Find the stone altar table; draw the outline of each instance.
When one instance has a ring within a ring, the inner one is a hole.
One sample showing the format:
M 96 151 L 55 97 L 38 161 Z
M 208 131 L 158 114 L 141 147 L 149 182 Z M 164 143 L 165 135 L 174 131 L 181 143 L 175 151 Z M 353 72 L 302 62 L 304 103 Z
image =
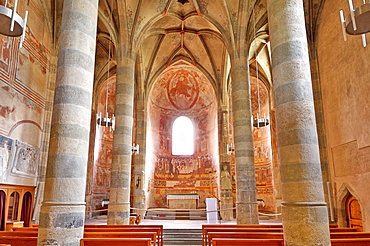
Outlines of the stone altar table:
M 184 193 L 182 194 L 167 194 L 167 202 L 168 208 L 173 209 L 196 209 L 198 206 L 199 195 L 194 193 Z

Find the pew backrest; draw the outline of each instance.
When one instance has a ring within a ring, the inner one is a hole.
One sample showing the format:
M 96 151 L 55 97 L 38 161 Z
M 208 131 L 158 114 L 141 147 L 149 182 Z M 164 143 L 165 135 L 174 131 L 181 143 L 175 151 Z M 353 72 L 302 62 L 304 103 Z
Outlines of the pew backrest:
M 349 246 L 347 245 L 354 246 L 370 246 L 370 238 L 342 238 L 340 239 L 331 239 L 331 245 L 334 246 Z
M 283 246 L 284 244 L 284 240 L 282 239 L 247 239 L 223 238 L 215 238 L 212 243 L 213 246 L 237 246 L 241 245 L 246 246 Z
M 370 232 L 333 232 L 335 233 L 330 233 L 331 240 L 332 239 L 349 238 L 370 238 Z
M 84 231 L 87 232 L 103 233 L 108 232 L 155 232 L 157 235 L 157 243 L 159 246 L 163 246 L 163 227 L 154 227 L 148 226 L 150 227 L 138 226 L 118 226 L 116 227 L 105 227 L 91 228 L 87 228 L 85 227 Z
M 80 240 L 80 246 L 120 246 L 124 245 L 135 246 L 150 246 L 151 244 L 151 239 L 149 238 L 84 238 Z
M 161 246 L 160 245 L 158 239 L 157 241 L 157 236 L 156 232 L 147 232 L 141 231 L 143 232 L 103 232 L 105 233 L 97 232 L 84 232 L 84 238 L 150 238 L 153 245 Z
M 37 246 L 37 236 L 35 237 L 27 237 L 9 236 L 0 236 L 0 244 L 9 244 L 13 246 Z

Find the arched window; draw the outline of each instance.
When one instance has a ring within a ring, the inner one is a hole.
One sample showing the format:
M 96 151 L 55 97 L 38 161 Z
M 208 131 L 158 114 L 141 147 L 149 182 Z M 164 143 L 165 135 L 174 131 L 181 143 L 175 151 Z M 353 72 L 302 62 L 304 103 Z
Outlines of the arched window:
M 194 129 L 192 121 L 187 117 L 183 116 L 180 116 L 174 121 L 172 131 L 172 154 L 175 155 L 193 155 L 194 151 Z

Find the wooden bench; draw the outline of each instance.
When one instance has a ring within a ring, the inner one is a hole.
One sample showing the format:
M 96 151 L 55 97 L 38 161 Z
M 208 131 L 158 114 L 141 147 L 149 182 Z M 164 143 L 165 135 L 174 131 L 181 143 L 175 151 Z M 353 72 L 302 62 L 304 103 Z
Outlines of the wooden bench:
M 13 231 L 16 232 L 38 232 L 38 228 L 32 227 L 19 227 L 17 228 L 13 228 Z
M 212 245 L 214 238 L 224 239 L 225 238 L 234 238 L 255 239 L 284 239 L 284 237 L 283 233 L 269 233 L 253 232 L 249 233 L 237 232 L 209 232 L 208 235 L 208 245 Z M 370 232 L 341 232 L 337 233 L 331 233 L 330 236 L 331 239 L 343 239 L 368 238 L 370 241 Z
M 0 236 L 0 244 L 9 244 L 13 246 L 37 246 L 37 236 L 35 237 L 27 237 L 9 236 Z
M 148 232 L 142 231 L 140 232 L 103 232 L 105 233 L 98 232 L 100 233 L 94 232 L 84 232 L 84 238 L 150 238 L 153 245 L 155 245 L 159 246 L 159 243 L 157 239 L 157 235 L 156 232 Z
M 254 232 L 265 233 L 281 233 L 283 232 L 283 228 L 245 228 L 241 227 L 235 228 L 224 228 L 220 227 L 214 228 L 203 227 L 202 230 L 202 245 L 205 246 L 211 245 L 208 238 L 208 234 L 211 232 L 216 232 L 220 233 L 224 232 L 237 233 L 243 233 L 245 234 Z
M 84 238 L 80 240 L 80 246 L 120 246 L 124 245 L 135 246 L 150 246 L 151 244 L 151 239 L 149 238 L 99 238 Z
M 343 246 L 341 245 L 349 246 L 347 245 L 354 246 L 370 246 L 370 238 L 342 238 L 340 239 L 331 239 L 331 245 L 334 246 Z
M 215 232 L 220 233 L 224 232 L 237 233 L 244 233 L 244 234 L 248 233 L 248 234 L 253 232 L 266 233 L 281 233 L 283 232 L 283 228 L 274 228 L 256 227 L 248 225 L 247 226 L 239 225 L 234 227 L 232 226 L 223 227 L 219 226 L 213 226 L 203 225 L 202 228 L 202 244 L 203 246 L 207 246 L 211 245 L 207 235 L 211 232 Z M 356 228 L 330 228 L 330 232 L 332 233 L 337 232 L 356 232 Z
M 38 232 L 36 231 L 0 231 L 0 236 L 4 236 L 21 237 L 36 237 L 38 236 Z
M 112 230 L 110 229 L 115 228 L 121 229 L 128 228 L 140 228 L 146 231 L 155 229 L 158 239 L 157 239 L 161 246 L 163 245 L 163 225 L 85 225 L 85 231 L 92 228 L 109 228 L 111 232 Z
M 241 245 L 245 246 L 247 245 L 254 246 L 284 246 L 284 240 L 282 239 L 239 239 L 225 238 L 227 239 L 221 238 L 215 238 L 212 245 L 215 246 L 237 246 Z
M 334 233 L 330 233 L 331 240 L 332 239 L 351 238 L 370 238 L 370 232 L 336 232 Z

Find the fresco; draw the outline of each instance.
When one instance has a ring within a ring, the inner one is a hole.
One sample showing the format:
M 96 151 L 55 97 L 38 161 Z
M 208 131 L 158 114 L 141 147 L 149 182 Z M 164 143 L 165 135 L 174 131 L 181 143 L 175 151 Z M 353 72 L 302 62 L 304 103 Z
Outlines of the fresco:
M 11 150 L 13 144 L 13 140 L 7 137 L 0 135 L 0 182 L 4 182 L 6 180 L 9 167 L 9 162 Z
M 216 172 L 215 165 L 215 156 L 184 157 L 164 157 L 156 156 L 153 161 L 155 164 L 155 170 L 154 175 L 155 181 L 161 181 L 154 184 L 154 188 L 163 187 L 178 187 L 182 188 L 189 187 L 193 187 L 197 186 L 208 187 L 209 185 L 209 180 L 212 174 Z
M 257 194 L 260 195 L 273 195 L 274 190 L 273 187 L 272 161 L 271 146 L 271 137 L 270 126 L 266 127 L 253 127 L 254 149 L 254 158 L 255 162 Z M 252 111 L 255 119 L 257 116 L 257 112 L 260 118 L 264 116 L 268 119 L 269 111 L 269 99 L 267 90 L 264 84 L 260 81 L 258 81 L 258 87 L 256 78 L 252 77 L 251 80 Z
M 207 78 L 198 70 L 192 66 L 186 66 L 182 65 L 181 67 L 172 67 L 168 69 L 159 77 L 153 89 L 149 98 L 148 115 L 151 137 L 152 135 L 152 148 L 151 158 L 147 159 L 152 167 L 153 173 L 150 190 L 151 192 L 150 207 L 166 207 L 166 194 L 171 193 L 196 193 L 200 195 L 200 206 L 205 206 L 204 202 L 207 197 L 217 196 L 218 190 L 218 156 L 217 111 L 216 100 L 213 88 Z M 194 128 L 194 155 L 172 155 L 172 125 L 178 116 L 187 116 L 191 121 Z

